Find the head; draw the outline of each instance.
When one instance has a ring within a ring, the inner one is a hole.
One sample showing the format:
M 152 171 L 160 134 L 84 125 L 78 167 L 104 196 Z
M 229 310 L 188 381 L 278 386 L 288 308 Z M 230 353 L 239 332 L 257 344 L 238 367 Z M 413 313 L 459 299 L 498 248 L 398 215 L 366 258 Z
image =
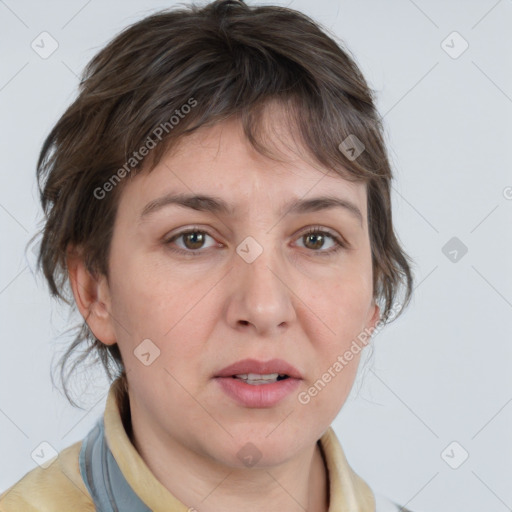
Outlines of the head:
M 132 407 L 161 431 L 193 449 L 233 464 L 233 451 L 226 448 L 248 439 L 259 442 L 271 460 L 320 436 L 339 412 L 355 380 L 361 352 L 352 349 L 354 340 L 398 316 L 411 298 L 412 280 L 409 262 L 393 230 L 390 194 L 392 175 L 372 92 L 354 61 L 343 47 L 304 14 L 283 7 L 250 7 L 238 1 L 218 1 L 208 5 L 157 13 L 127 28 L 93 58 L 84 71 L 78 96 L 46 138 L 37 167 L 45 219 L 39 261 L 52 293 L 78 309 L 84 320 L 60 365 L 65 391 L 67 378 L 91 353 L 97 356 L 111 379 L 121 375 L 128 385 Z M 218 389 L 217 373 L 225 367 L 245 357 L 258 360 L 285 359 L 303 376 L 296 391 L 272 408 L 243 407 Z M 276 425 L 293 406 L 297 410 L 273 436 L 266 437 L 269 426 Z M 328 372 L 332 376 L 311 400 L 310 389 Z M 335 364 L 349 350 L 353 354 L 340 370 Z M 66 373 L 68 362 L 81 346 L 85 349 Z

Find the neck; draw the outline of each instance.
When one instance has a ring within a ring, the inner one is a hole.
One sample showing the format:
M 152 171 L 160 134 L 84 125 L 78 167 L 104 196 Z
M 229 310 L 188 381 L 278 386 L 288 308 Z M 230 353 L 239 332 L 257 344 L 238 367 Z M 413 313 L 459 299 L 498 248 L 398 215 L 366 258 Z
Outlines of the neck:
M 201 512 L 234 511 L 258 512 L 262 510 L 281 512 L 328 512 L 329 490 L 328 476 L 321 446 L 317 443 L 280 465 L 267 468 L 236 468 L 225 466 L 209 457 L 188 448 L 171 437 L 152 430 L 151 425 L 140 424 L 135 420 L 133 427 L 132 441 L 135 447 L 153 474 L 171 494 L 188 506 Z

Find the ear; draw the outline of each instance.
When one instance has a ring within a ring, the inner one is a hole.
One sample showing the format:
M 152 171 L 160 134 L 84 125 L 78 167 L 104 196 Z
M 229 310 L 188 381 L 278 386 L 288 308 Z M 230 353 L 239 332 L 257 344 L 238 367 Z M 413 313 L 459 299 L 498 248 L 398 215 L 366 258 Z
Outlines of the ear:
M 96 276 L 91 273 L 86 266 L 79 248 L 69 248 L 67 255 L 67 268 L 69 278 L 75 301 L 79 310 L 96 338 L 107 345 L 114 345 L 117 341 L 114 329 L 114 320 L 110 313 L 111 309 L 111 301 L 109 285 L 105 275 Z
M 381 315 L 380 307 L 376 304 L 375 299 L 373 299 L 372 302 L 371 306 L 369 310 L 365 327 L 369 329 L 373 332 L 375 328 L 377 323 L 379 322 Z

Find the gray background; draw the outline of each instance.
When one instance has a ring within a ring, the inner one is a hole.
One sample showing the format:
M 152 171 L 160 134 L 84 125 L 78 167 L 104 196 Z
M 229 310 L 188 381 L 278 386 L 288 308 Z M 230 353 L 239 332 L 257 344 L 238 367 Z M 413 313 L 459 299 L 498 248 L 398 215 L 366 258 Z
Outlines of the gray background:
M 457 1 L 297 0 L 276 3 L 304 11 L 343 40 L 354 56 L 377 94 L 396 178 L 393 193 L 395 223 L 402 243 L 415 261 L 416 288 L 413 301 L 406 314 L 374 337 L 375 355 L 364 365 L 349 399 L 334 424 L 350 464 L 375 490 L 417 511 L 512 511 L 512 436 L 511 335 L 512 319 L 512 178 L 509 153 L 512 137 L 512 1 Z M 84 410 L 71 408 L 50 382 L 50 366 L 70 339 L 61 333 L 78 319 L 50 299 L 42 279 L 33 277 L 35 255 L 24 247 L 42 222 L 35 181 L 35 161 L 45 136 L 75 95 L 79 73 L 91 57 L 122 28 L 155 10 L 176 4 L 171 1 L 0 1 L 0 151 L 1 157 L 0 220 L 2 247 L 0 254 L 0 333 L 3 353 L 0 362 L 0 490 L 4 490 L 36 465 L 30 454 L 45 440 L 58 451 L 83 438 L 103 411 L 108 383 L 100 372 L 92 373 L 93 384 L 84 389 Z M 60 46 L 45 60 L 30 46 L 46 30 Z M 442 250 L 452 237 L 458 237 L 456 261 L 451 246 Z M 460 461 L 465 450 L 470 457 L 455 470 Z M 469 250 L 463 256 L 461 243 Z

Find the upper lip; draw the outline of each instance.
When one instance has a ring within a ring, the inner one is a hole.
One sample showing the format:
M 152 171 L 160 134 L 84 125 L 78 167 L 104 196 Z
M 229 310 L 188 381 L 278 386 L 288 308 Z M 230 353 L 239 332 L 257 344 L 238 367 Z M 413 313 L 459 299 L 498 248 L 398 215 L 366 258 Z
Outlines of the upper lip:
M 260 361 L 253 359 L 245 359 L 234 363 L 224 368 L 215 375 L 215 377 L 230 377 L 236 375 L 247 374 L 251 373 L 261 375 L 277 373 L 281 375 L 286 375 L 293 378 L 302 379 L 300 372 L 293 366 L 281 359 L 274 359 L 267 361 Z

